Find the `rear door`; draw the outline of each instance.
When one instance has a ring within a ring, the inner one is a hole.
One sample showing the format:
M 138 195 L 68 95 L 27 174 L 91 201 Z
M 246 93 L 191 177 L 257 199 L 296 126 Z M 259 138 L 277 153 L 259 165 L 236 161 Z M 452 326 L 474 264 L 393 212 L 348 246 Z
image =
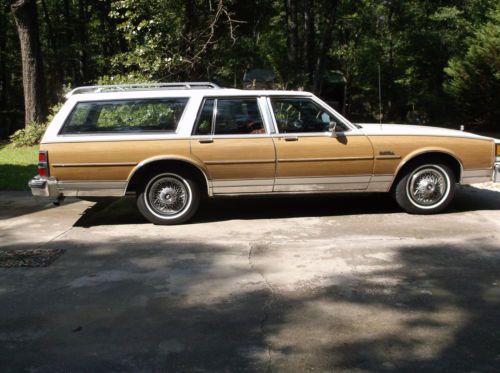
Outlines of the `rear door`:
M 212 181 L 213 194 L 229 194 L 262 193 L 272 192 L 274 183 L 276 160 L 274 144 L 269 132 L 269 127 L 264 119 L 265 99 L 254 97 L 243 97 L 239 98 L 206 98 L 203 102 L 195 124 L 191 144 L 191 153 L 204 163 Z

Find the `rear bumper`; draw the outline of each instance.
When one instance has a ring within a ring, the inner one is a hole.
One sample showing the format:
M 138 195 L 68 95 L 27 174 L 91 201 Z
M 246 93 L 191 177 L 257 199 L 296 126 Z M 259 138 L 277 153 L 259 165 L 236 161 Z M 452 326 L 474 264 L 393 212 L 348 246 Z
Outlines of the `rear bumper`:
M 498 183 L 500 183 L 500 163 L 495 163 L 493 177 L 493 182 Z
M 30 188 L 33 196 L 42 197 L 58 197 L 60 193 L 57 187 L 57 180 L 50 178 L 43 178 L 39 176 L 36 176 L 27 183 Z

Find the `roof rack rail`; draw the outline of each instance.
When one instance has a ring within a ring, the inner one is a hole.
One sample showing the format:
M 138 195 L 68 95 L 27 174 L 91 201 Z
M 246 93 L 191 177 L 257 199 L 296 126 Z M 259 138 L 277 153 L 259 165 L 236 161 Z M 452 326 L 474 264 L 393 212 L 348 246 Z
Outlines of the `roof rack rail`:
M 78 87 L 67 93 L 65 97 L 68 98 L 76 94 L 93 93 L 107 92 L 126 91 L 148 90 L 165 89 L 219 89 L 219 86 L 210 82 L 180 82 L 178 83 L 147 83 L 131 84 L 109 85 L 104 85 L 86 86 Z

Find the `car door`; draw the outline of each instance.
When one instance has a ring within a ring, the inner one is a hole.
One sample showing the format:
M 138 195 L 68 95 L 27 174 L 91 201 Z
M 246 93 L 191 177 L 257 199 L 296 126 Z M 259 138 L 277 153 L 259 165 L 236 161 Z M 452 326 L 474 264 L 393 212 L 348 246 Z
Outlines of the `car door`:
M 328 192 L 366 190 L 372 176 L 374 160 L 372 144 L 364 134 L 349 127 L 332 112 L 310 97 L 276 97 L 270 99 L 278 134 L 275 138 L 275 142 L 277 157 L 277 168 L 274 192 L 296 192 L 319 191 Z M 332 133 L 328 127 L 336 123 L 336 130 Z
M 211 179 L 213 194 L 236 194 L 272 192 L 274 181 L 276 162 L 276 158 L 273 140 L 270 136 L 261 108 L 263 103 L 256 97 L 243 97 L 241 98 L 206 98 L 203 102 L 195 124 L 191 145 L 191 153 L 204 163 Z

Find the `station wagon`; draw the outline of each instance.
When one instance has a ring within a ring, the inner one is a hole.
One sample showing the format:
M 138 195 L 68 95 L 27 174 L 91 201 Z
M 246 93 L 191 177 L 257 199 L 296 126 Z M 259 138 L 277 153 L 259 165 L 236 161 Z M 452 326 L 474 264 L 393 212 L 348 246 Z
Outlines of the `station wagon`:
M 50 124 L 41 142 L 39 154 L 38 174 L 29 182 L 33 195 L 61 199 L 66 196 L 87 197 L 118 197 L 131 194 L 136 196 L 138 208 L 145 218 L 156 224 L 176 224 L 186 222 L 195 214 L 203 197 L 351 192 L 379 192 L 392 193 L 400 207 L 409 213 L 428 214 L 443 211 L 451 202 L 457 185 L 500 180 L 500 141 L 462 131 L 422 126 L 379 124 L 353 124 L 313 94 L 300 91 L 265 91 L 225 89 L 210 83 L 149 84 L 81 87 L 69 92 L 66 102 Z

